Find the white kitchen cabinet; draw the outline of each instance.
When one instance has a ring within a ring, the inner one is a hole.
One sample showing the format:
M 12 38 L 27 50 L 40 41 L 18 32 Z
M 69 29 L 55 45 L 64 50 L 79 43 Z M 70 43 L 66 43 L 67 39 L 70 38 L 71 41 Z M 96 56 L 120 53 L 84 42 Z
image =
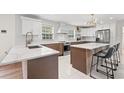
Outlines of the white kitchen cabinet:
M 33 27 L 32 21 L 26 20 L 22 20 L 22 34 L 24 35 L 28 32 L 33 32 L 33 30 L 32 25 Z
M 26 35 L 27 32 L 32 32 L 34 36 L 35 35 L 39 35 L 42 30 L 42 23 L 38 20 L 24 17 L 22 17 L 22 34 L 25 35 Z
M 67 33 L 68 34 L 71 29 L 73 31 L 74 30 L 74 26 L 63 23 L 60 23 L 58 33 Z
M 42 26 L 41 22 L 35 21 L 33 23 L 33 35 L 39 35 L 40 34 L 42 30 Z

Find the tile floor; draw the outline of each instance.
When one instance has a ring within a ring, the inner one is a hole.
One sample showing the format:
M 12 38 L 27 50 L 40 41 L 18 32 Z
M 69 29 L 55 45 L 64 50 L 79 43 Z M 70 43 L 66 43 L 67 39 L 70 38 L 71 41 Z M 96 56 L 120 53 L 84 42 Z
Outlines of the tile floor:
M 70 63 L 70 56 L 68 52 L 67 54 L 64 55 L 66 56 L 60 56 L 59 59 L 59 79 L 91 79 L 91 77 L 90 77 L 87 75 L 86 75 L 79 71 L 73 68 L 71 64 Z M 118 67 L 118 69 L 119 70 L 115 71 L 115 79 L 123 79 L 124 77 L 124 64 L 120 63 Z M 106 76 L 102 74 L 97 72 L 94 70 L 93 69 L 92 75 L 97 78 L 100 79 L 106 79 Z M 122 57 L 123 58 L 122 60 L 122 62 L 124 58 Z
M 73 68 L 72 69 L 72 65 L 70 63 L 70 55 L 66 55 L 64 56 L 60 56 L 59 59 L 59 79 L 90 79 L 90 77 Z
M 115 80 L 116 79 L 124 79 L 124 64 L 119 64 L 117 71 L 114 71 Z M 108 78 L 104 75 L 98 72 L 95 71 L 97 70 L 93 70 L 92 72 L 92 76 L 93 76 L 98 79 L 105 79 Z M 101 68 L 99 68 L 103 71 L 105 71 L 105 69 Z M 100 66 L 99 65 L 99 67 L 100 67 Z

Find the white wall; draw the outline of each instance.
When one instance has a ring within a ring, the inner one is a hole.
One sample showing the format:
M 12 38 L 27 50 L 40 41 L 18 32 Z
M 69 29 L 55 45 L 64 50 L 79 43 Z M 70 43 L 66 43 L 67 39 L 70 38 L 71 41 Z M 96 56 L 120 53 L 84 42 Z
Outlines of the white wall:
M 122 21 L 117 21 L 116 28 L 116 40 L 120 42 L 122 42 L 122 36 L 124 23 L 124 20 L 120 20 Z
M 121 50 L 122 48 L 122 44 L 123 42 L 124 43 L 123 41 L 122 43 L 123 40 L 123 30 L 124 24 L 124 20 L 120 20 L 122 21 L 117 21 L 116 28 L 116 42 L 120 42 L 121 44 Z
M 113 24 L 110 24 L 109 28 L 110 26 L 110 44 L 115 44 L 116 42 L 116 23 L 111 23 Z
M 4 55 L 4 52 L 8 50 L 13 46 L 14 46 L 15 42 L 14 39 L 15 41 L 15 15 L 7 14 L 0 14 L 0 61 Z M 1 30 L 7 30 L 7 33 L 1 33 Z
M 114 41 L 119 42 L 120 42 L 120 52 L 122 55 L 122 47 L 123 49 L 122 45 L 124 44 L 123 39 L 124 38 L 123 35 L 123 30 L 124 24 L 124 20 L 119 20 L 121 21 L 117 21 L 116 24 L 116 37 L 115 35 L 116 40 Z M 124 62 L 122 60 L 123 58 L 121 56 L 121 63 L 124 64 Z
M 124 49 L 124 27 L 123 25 L 122 37 L 122 49 Z

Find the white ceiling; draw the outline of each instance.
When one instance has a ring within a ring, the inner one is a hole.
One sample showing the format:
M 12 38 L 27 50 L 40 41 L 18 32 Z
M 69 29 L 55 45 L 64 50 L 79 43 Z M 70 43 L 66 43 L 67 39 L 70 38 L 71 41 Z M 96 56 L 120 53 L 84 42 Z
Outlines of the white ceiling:
M 37 16 L 40 16 L 42 18 L 54 21 L 67 23 L 73 25 L 79 25 L 77 26 L 81 25 L 80 26 L 85 23 L 90 19 L 90 14 L 41 14 Z M 100 24 L 102 24 L 115 21 L 120 20 L 124 20 L 124 14 L 95 14 L 95 18 L 97 19 L 97 23 Z

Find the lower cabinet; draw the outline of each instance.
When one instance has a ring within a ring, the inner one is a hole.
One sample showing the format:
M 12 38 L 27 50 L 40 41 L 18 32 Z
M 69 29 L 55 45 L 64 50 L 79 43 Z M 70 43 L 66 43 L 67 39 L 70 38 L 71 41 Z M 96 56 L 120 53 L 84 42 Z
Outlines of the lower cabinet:
M 94 41 L 81 41 L 79 42 L 71 42 L 71 45 L 81 44 L 88 43 L 97 43 Z
M 27 66 L 28 69 L 27 70 L 28 77 L 26 78 L 31 79 L 58 79 L 58 55 L 51 55 L 53 56 L 49 56 L 41 58 L 30 60 L 28 61 Z
M 22 62 L 8 64 L 6 65 L 1 65 L 0 68 L 0 79 L 56 79 L 60 78 L 58 76 L 58 54 L 54 54 L 56 55 L 52 55 L 48 56 L 35 59 L 33 59 L 23 62 L 23 65 Z
M 23 78 L 22 71 L 22 63 L 20 62 L 18 63 L 16 63 L 5 65 L 0 66 L 0 78 L 3 79 L 22 79 Z
M 89 43 L 84 41 L 80 41 L 78 42 L 71 42 L 71 46 L 72 45 L 80 44 Z
M 42 44 L 45 46 L 51 48 L 60 52 L 59 55 L 63 55 L 64 53 L 64 44 L 62 43 L 54 43 L 50 44 Z

